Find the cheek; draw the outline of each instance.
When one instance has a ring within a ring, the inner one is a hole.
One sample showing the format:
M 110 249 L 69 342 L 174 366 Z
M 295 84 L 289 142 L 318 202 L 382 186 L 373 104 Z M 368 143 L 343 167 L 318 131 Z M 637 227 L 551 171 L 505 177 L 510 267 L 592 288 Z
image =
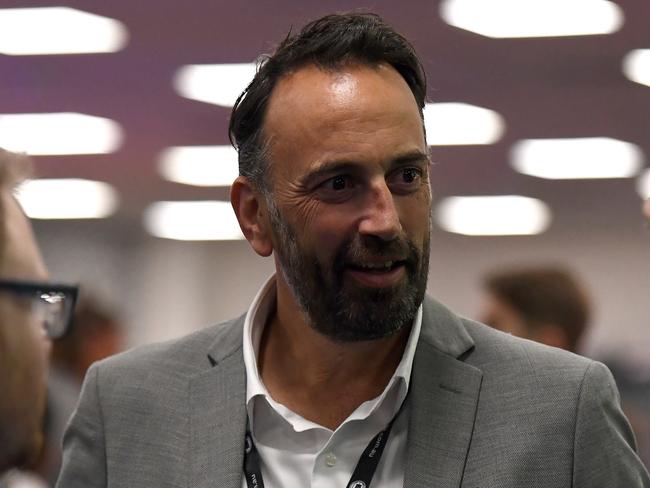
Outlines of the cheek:
M 34 366 L 38 371 L 42 371 L 45 378 L 46 379 L 52 345 L 51 341 L 46 334 L 42 323 L 31 315 L 25 318 L 26 323 L 25 326 L 29 331 L 29 339 L 32 346 Z
M 284 218 L 295 234 L 300 245 L 321 257 L 335 253 L 338 246 L 353 234 L 355 215 L 354 210 L 344 205 L 337 206 L 327 205 L 313 198 L 292 198 L 279 203 L 279 208 Z
M 307 230 L 309 242 L 316 255 L 320 257 L 320 262 L 332 263 L 336 255 L 341 251 L 342 247 L 349 244 L 354 240 L 357 227 L 357 219 L 354 211 L 350 209 L 346 209 L 337 209 L 319 215 L 311 221 L 310 226 Z
M 424 244 L 428 239 L 431 223 L 430 206 L 429 199 L 423 195 L 422 196 L 400 208 L 400 219 L 404 232 L 415 242 L 420 242 Z

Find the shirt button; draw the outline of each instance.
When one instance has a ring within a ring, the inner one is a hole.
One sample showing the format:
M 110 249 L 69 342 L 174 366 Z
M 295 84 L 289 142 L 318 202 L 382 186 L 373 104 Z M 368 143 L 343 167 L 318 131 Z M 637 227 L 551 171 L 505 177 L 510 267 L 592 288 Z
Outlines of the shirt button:
M 331 452 L 330 452 L 326 454 L 325 458 L 325 462 L 328 467 L 332 467 L 336 464 L 337 460 L 337 457 Z

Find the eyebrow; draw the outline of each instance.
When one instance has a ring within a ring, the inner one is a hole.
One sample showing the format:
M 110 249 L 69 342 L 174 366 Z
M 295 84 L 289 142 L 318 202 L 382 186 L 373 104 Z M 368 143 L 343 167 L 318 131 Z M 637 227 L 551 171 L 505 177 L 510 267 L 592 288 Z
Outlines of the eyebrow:
M 300 182 L 304 185 L 308 185 L 312 182 L 330 174 L 344 171 L 355 172 L 359 172 L 359 163 L 351 160 L 335 160 L 331 161 L 324 161 L 314 170 L 303 177 Z M 429 154 L 417 150 L 398 155 L 393 158 L 389 165 L 389 169 L 391 169 L 409 164 L 430 164 Z

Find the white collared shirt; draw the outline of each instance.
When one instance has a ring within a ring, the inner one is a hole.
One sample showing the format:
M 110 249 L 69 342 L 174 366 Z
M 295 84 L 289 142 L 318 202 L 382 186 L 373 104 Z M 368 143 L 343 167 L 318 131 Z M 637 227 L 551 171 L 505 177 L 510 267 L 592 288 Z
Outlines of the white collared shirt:
M 422 308 L 418 309 L 403 356 L 387 386 L 379 396 L 362 404 L 334 431 L 307 420 L 273 399 L 262 382 L 257 365 L 257 359 L 262 331 L 275 304 L 276 296 L 276 285 L 274 275 L 262 287 L 253 301 L 245 318 L 243 344 L 243 351 L 247 380 L 246 403 L 251 432 L 262 462 L 261 467 L 265 488 L 303 487 L 322 488 L 343 488 L 347 485 L 361 455 L 373 437 L 385 428 L 398 411 L 407 395 L 413 360 L 421 326 Z M 371 485 L 377 488 L 402 488 L 406 461 L 407 428 L 409 412 L 406 407 L 394 423 L 386 446 Z M 245 478 L 242 487 L 247 487 Z

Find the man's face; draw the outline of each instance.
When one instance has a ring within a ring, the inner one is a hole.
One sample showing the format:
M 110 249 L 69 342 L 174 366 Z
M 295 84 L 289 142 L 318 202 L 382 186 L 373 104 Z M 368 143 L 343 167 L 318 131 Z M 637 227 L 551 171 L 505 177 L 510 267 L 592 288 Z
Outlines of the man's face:
M 648 222 L 650 223 L 650 199 L 647 199 L 645 203 L 643 208 L 644 214 Z
M 484 298 L 480 315 L 480 321 L 498 330 L 520 337 L 527 338 L 531 338 L 531 331 L 525 322 L 524 317 L 511 306 L 503 300 L 489 292 Z
M 425 292 L 428 269 L 431 195 L 428 178 L 429 159 L 419 111 L 408 85 L 394 69 L 386 65 L 371 67 L 352 65 L 335 72 L 321 70 L 313 66 L 303 68 L 281 80 L 273 92 L 265 120 L 265 134 L 271 142 L 270 171 L 273 186 L 268 211 L 279 281 L 278 292 L 280 302 L 284 289 L 316 330 L 336 341 L 370 340 L 388 336 L 411 322 Z
M 27 462 L 34 457 L 40 447 L 43 415 L 45 405 L 47 362 L 50 345 L 41 323 L 36 320 L 27 303 L 9 292 L 1 291 L 0 297 L 0 382 L 0 469 Z M 2 213 L 0 223 L 4 228 L 4 254 L 0 260 L 0 278 L 40 281 L 47 279 L 47 272 L 37 246 L 29 223 L 13 197 L 6 191 L 1 191 Z

